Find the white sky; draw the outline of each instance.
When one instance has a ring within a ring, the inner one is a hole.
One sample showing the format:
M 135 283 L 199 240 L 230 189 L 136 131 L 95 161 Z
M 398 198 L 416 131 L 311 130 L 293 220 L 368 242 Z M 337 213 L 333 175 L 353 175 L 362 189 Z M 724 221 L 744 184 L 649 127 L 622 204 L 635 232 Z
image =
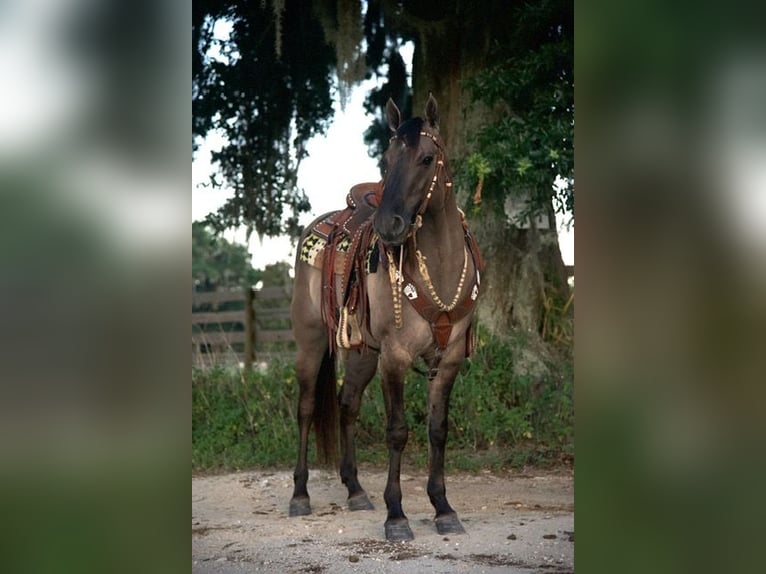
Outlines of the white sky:
M 354 89 L 344 111 L 335 103 L 335 116 L 326 136 L 313 138 L 307 145 L 309 156 L 301 162 L 298 175 L 298 186 L 306 191 L 312 207 L 311 212 L 302 216 L 300 222 L 304 225 L 323 213 L 344 207 L 346 193 L 354 184 L 367 181 L 377 181 L 379 177 L 376 161 L 368 156 L 366 146 L 363 141 L 363 133 L 373 118 L 366 115 L 363 106 L 365 95 L 373 83 L 369 80 Z M 197 187 L 201 183 L 206 182 L 212 169 L 209 160 L 210 147 L 205 145 L 198 150 L 196 159 L 192 164 L 192 220 L 199 220 L 223 204 L 228 195 L 225 190 Z M 248 246 L 253 258 L 253 267 L 258 268 L 280 261 L 293 262 L 295 252 L 287 238 L 265 238 L 261 241 L 254 233 Z M 568 232 L 559 230 L 559 240 L 565 264 L 574 264 L 574 229 Z M 244 230 L 226 232 L 225 237 L 230 240 L 244 243 L 245 234 Z

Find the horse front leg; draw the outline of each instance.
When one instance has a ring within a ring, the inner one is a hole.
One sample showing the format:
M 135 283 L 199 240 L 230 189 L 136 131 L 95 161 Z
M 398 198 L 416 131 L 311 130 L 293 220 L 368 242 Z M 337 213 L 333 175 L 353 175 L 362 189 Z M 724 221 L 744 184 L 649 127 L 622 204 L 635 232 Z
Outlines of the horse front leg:
M 349 509 L 353 511 L 362 510 L 373 510 L 374 508 L 357 477 L 357 466 L 355 454 L 355 445 L 356 425 L 360 410 L 362 397 L 365 389 L 376 372 L 378 361 L 378 353 L 371 350 L 365 350 L 364 352 L 350 351 L 345 364 L 345 373 L 340 398 L 341 461 L 340 470 L 341 477 L 348 490 L 348 501 Z
M 414 536 L 402 507 L 402 496 L 400 482 L 401 462 L 402 454 L 408 440 L 408 428 L 405 415 L 403 394 L 405 374 L 411 363 L 404 361 L 395 362 L 384 353 L 384 359 L 388 359 L 382 366 L 381 373 L 382 385 L 387 417 L 386 437 L 389 454 L 389 463 L 387 483 L 384 493 L 384 498 L 387 508 L 387 518 L 385 522 L 385 529 L 386 539 L 390 541 L 403 541 L 412 540 Z
M 435 377 L 429 380 L 428 397 L 429 472 L 427 491 L 430 500 L 436 512 L 434 519 L 438 534 L 455 534 L 466 533 L 456 513 L 447 500 L 444 472 L 445 453 L 448 431 L 448 419 L 450 395 L 462 358 L 462 352 L 458 360 L 442 361 Z

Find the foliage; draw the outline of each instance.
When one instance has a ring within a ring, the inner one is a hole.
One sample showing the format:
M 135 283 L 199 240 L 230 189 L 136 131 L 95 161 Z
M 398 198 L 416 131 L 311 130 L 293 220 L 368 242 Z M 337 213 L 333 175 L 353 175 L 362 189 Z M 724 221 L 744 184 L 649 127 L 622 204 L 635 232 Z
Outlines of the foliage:
M 378 85 L 371 89 L 365 100 L 364 106 L 366 113 L 376 118 L 365 131 L 364 138 L 370 157 L 378 159 L 380 170 L 383 171 L 382 159 L 391 135 L 385 115 L 385 105 L 388 99 L 392 98 L 400 109 L 404 117 L 410 117 L 412 113 L 412 105 L 411 90 L 405 63 L 400 51 L 403 44 L 415 39 L 410 30 L 403 25 L 399 7 L 393 9 L 383 1 L 369 1 L 364 22 L 365 39 L 368 46 L 366 63 L 369 71 L 375 74 L 378 79 Z
M 482 341 L 473 359 L 466 363 L 453 391 L 449 418 L 450 428 L 447 463 L 450 467 L 472 470 L 482 466 L 517 467 L 530 464 L 545 465 L 571 461 L 573 454 L 573 386 L 571 362 L 565 360 L 550 366 L 550 376 L 543 378 L 511 374 L 522 342 L 491 339 L 482 334 Z M 297 386 L 293 364 L 276 363 L 266 372 L 192 371 L 192 466 L 198 470 L 294 464 L 297 446 L 296 406 Z M 365 392 L 357 431 L 359 460 L 377 463 L 386 462 L 385 435 L 385 408 L 377 377 Z M 427 460 L 427 382 L 422 376 L 412 373 L 405 386 L 406 413 L 411 435 L 405 454 L 414 464 L 425 465 Z
M 545 311 L 541 336 L 543 340 L 551 343 L 555 345 L 559 348 L 571 352 L 574 341 L 573 309 L 574 299 L 574 290 L 571 290 L 568 297 L 565 302 L 558 291 L 554 290 L 549 290 L 545 295 L 543 304 Z
M 268 372 L 254 371 L 243 373 L 220 370 L 194 370 L 192 374 L 192 466 L 196 469 L 209 469 L 218 468 L 235 469 L 255 465 L 287 464 L 296 452 L 297 427 L 296 422 L 297 388 L 293 367 L 275 363 Z
M 223 238 L 214 234 L 208 225 L 203 222 L 192 222 L 192 279 L 198 287 L 204 290 L 211 290 L 216 287 L 242 287 L 255 285 L 259 278 L 259 273 L 251 266 L 251 258 L 246 246 L 230 242 Z
M 487 68 L 466 84 L 474 102 L 497 110 L 497 120 L 483 126 L 475 136 L 473 160 L 463 170 L 463 177 L 475 185 L 483 180 L 482 174 L 476 173 L 476 164 L 486 165 L 483 174 L 486 178 L 484 198 L 489 200 L 492 208 L 502 207 L 506 193 L 529 200 L 527 215 L 546 214 L 552 199 L 557 212 L 574 214 L 574 150 L 573 7 L 571 3 L 552 0 L 544 0 L 534 4 L 524 4 L 514 8 L 514 31 L 509 37 L 509 44 L 495 47 L 499 62 Z
M 222 148 L 212 153 L 212 159 L 223 181 L 211 177 L 211 186 L 225 186 L 233 190 L 233 196 L 206 221 L 217 231 L 245 225 L 249 231 L 269 236 L 298 233 L 298 216 L 310 208 L 306 194 L 297 187 L 298 164 L 306 155 L 305 144 L 313 136 L 324 131 L 333 113 L 331 95 L 331 73 L 334 55 L 313 12 L 296 0 L 260 2 L 197 0 L 193 6 L 192 38 L 193 44 L 193 145 L 213 131 L 226 138 Z M 226 29 L 224 25 L 230 26 L 229 36 L 216 34 L 216 29 Z
M 516 448 L 510 455 L 509 463 L 550 460 L 573 455 L 574 426 L 573 397 L 573 366 L 570 358 L 562 357 L 549 361 L 547 375 L 542 375 L 522 372 L 508 376 L 518 370 L 513 366 L 521 360 L 519 354 L 528 344 L 523 338 L 503 340 L 483 335 L 478 353 L 468 362 L 463 375 L 465 383 L 455 389 L 453 411 L 458 408 L 466 419 L 461 424 L 455 423 L 458 429 L 462 429 L 463 440 L 476 447 L 513 444 Z
M 367 113 L 377 119 L 364 132 L 364 140 L 368 147 L 369 156 L 378 159 L 378 166 L 383 174 L 383 157 L 391 136 L 391 131 L 384 116 L 385 105 L 389 97 L 402 104 L 400 108 L 404 117 L 410 117 L 412 113 L 412 100 L 407 80 L 406 66 L 396 44 L 391 44 L 378 64 L 378 68 L 385 66 L 387 73 L 385 78 L 377 88 L 373 88 L 369 93 L 364 104 Z
M 292 269 L 292 265 L 284 261 L 266 265 L 262 270 L 257 271 L 259 280 L 263 282 L 263 287 L 284 287 L 289 291 L 292 287 L 292 279 L 290 274 Z M 272 305 L 277 307 L 279 303 Z
M 297 187 L 297 168 L 306 154 L 305 143 L 313 136 L 323 132 L 332 116 L 332 97 L 337 87 L 342 100 L 353 83 L 375 74 L 379 85 L 370 92 L 364 106 L 376 119 L 364 134 L 371 156 L 381 158 L 390 134 L 383 116 L 384 102 L 391 96 L 407 116 L 412 115 L 412 86 L 416 86 L 422 99 L 428 89 L 450 98 L 441 104 L 452 110 L 461 106 L 459 91 L 446 86 L 462 80 L 476 106 L 454 112 L 470 127 L 472 116 L 488 118 L 474 135 L 471 167 L 464 157 L 452 157 L 460 187 L 485 191 L 489 210 L 502 209 L 506 194 L 530 200 L 529 215 L 549 210 L 552 198 L 556 210 L 573 214 L 573 7 L 571 0 L 484 2 L 479 7 L 454 0 L 439 3 L 342 0 L 276 0 L 256 2 L 196 0 L 193 11 L 193 142 L 213 131 L 227 138 L 223 148 L 212 155 L 222 180 L 211 177 L 211 186 L 227 185 L 235 195 L 207 220 L 216 231 L 242 225 L 261 234 L 297 233 L 298 216 L 310 208 L 306 194 Z M 414 78 L 409 78 L 399 50 L 407 41 L 415 44 Z M 220 23 L 230 24 L 230 33 L 214 33 Z M 464 149 L 463 142 L 453 141 L 455 149 Z M 472 38 L 469 43 L 452 38 Z

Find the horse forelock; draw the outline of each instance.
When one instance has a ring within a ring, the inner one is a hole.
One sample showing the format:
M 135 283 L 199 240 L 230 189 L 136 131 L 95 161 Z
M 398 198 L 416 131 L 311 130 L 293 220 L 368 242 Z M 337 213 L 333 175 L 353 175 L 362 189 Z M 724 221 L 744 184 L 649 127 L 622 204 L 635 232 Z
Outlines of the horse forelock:
M 424 122 L 422 118 L 416 117 L 407 120 L 400 125 L 396 132 L 396 137 L 404 141 L 407 147 L 414 147 L 418 145 L 420 136 Z

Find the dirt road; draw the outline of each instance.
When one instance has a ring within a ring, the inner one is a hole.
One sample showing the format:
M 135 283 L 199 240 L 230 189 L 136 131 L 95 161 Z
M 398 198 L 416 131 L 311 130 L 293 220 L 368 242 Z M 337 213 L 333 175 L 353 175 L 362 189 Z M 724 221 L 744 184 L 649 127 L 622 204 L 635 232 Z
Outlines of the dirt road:
M 196 574 L 285 573 L 454 573 L 565 573 L 574 572 L 574 516 L 573 477 L 569 474 L 505 473 L 447 474 L 447 491 L 451 504 L 457 511 L 468 533 L 461 535 L 438 535 L 432 522 L 433 511 L 425 491 L 426 472 L 410 470 L 402 476 L 403 504 L 416 540 L 402 543 L 388 543 L 384 537 L 385 506 L 381 496 L 386 482 L 383 469 L 360 468 L 359 476 L 376 508 L 372 511 L 349 512 L 345 506 L 346 491 L 336 473 L 312 469 L 309 484 L 313 515 L 288 519 L 287 508 L 292 489 L 292 471 L 255 471 L 215 476 L 201 476 L 192 478 L 192 572 Z

